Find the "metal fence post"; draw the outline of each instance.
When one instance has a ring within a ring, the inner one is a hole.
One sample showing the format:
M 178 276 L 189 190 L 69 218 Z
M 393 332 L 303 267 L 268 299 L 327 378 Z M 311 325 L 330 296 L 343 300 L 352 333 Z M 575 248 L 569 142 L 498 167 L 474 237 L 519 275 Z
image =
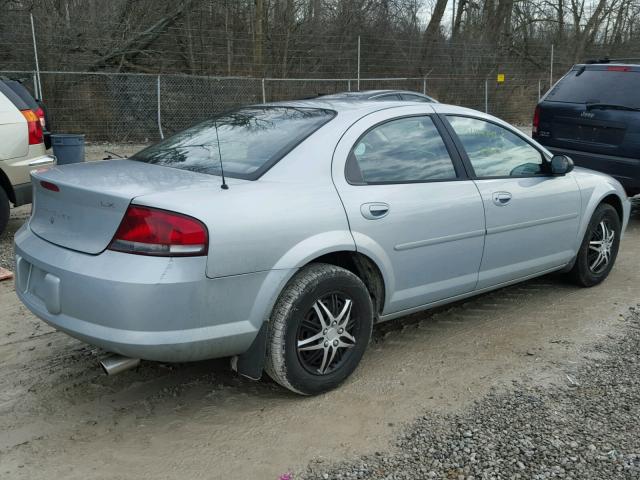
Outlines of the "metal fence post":
M 540 101 L 541 97 L 541 80 L 538 80 L 538 101 Z
M 38 85 L 37 81 L 37 77 L 35 71 L 34 71 L 32 75 L 33 79 L 33 87 L 34 95 L 36 98 L 40 98 L 39 95 Z
M 163 141 L 164 137 L 163 130 L 161 124 L 161 90 L 160 75 L 158 75 L 157 78 L 157 121 L 160 137 Z
M 357 49 L 357 91 L 360 91 L 360 69 L 361 49 L 361 38 L 359 34 L 358 38 Z
M 426 95 L 426 82 L 427 84 L 426 76 L 423 80 L 423 94 Z
M 485 79 L 485 113 L 488 113 L 488 81 L 489 80 Z
M 43 100 L 41 83 L 40 74 L 39 63 L 37 51 L 37 47 L 35 34 L 35 30 L 33 14 L 30 14 L 31 27 L 34 52 L 36 72 L 37 81 L 38 85 L 38 89 L 37 95 L 40 100 Z
M 554 44 L 551 44 L 551 48 L 550 65 L 550 89 L 553 85 L 553 73 L 554 53 Z
M 265 82 L 265 78 L 262 78 L 261 82 L 262 90 L 262 103 L 265 104 L 266 102 L 266 97 Z
M 351 91 L 351 81 L 349 78 L 347 81 L 348 91 Z

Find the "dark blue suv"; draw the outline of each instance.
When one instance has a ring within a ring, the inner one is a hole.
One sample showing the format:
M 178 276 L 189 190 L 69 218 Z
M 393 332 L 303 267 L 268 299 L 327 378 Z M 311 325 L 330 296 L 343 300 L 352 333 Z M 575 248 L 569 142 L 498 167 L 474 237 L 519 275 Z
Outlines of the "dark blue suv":
M 533 138 L 556 154 L 568 155 L 578 165 L 607 173 L 621 182 L 630 197 L 640 193 L 640 65 L 613 63 L 605 60 L 600 63 L 583 64 L 575 65 L 540 101 L 536 108 L 533 123 Z

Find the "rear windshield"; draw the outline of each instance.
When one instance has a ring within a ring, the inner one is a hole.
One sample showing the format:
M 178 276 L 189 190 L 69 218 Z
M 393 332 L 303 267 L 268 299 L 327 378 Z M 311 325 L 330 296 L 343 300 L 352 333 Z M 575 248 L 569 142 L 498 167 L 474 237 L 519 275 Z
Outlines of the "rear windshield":
M 221 157 L 225 175 L 237 178 L 255 180 L 307 137 L 335 116 L 335 111 L 312 108 L 282 107 L 267 107 L 257 106 L 244 108 L 222 114 L 172 136 L 132 156 L 132 160 L 220 176 L 220 161 Z
M 17 109 L 21 110 L 25 110 L 30 108 L 18 94 L 14 92 L 12 88 L 9 87 L 4 81 L 0 80 L 0 94 L 4 94 L 14 105 Z
M 595 70 L 587 69 L 582 71 L 578 69 L 569 73 L 550 91 L 545 100 L 575 103 L 602 103 L 629 106 L 640 109 L 640 72 L 601 69 Z
M 13 80 L 5 80 L 5 84 L 17 95 L 33 110 L 38 110 L 38 105 L 36 101 L 29 92 L 22 84 L 17 81 Z

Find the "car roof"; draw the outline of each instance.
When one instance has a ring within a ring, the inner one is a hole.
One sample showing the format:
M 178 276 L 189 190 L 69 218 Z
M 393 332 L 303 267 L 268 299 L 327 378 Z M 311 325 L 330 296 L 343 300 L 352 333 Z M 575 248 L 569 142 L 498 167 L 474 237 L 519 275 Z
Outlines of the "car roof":
M 369 90 L 351 91 L 334 93 L 334 94 L 323 95 L 323 97 L 336 98 L 364 98 L 366 99 L 375 97 L 386 94 L 401 94 L 414 95 L 426 98 L 431 98 L 419 92 L 407 90 L 387 89 L 379 89 L 377 90 Z
M 640 72 L 640 64 L 626 63 L 617 63 L 602 62 L 598 63 L 591 63 L 577 64 L 573 66 L 571 70 L 578 70 L 582 69 L 591 70 L 609 70 L 613 67 L 614 69 L 619 68 L 623 68 L 628 71 Z
M 414 103 L 400 100 L 395 100 L 382 102 L 373 100 L 365 100 L 357 102 L 350 101 L 341 97 L 334 97 L 322 96 L 311 99 L 282 101 L 263 104 L 253 105 L 256 107 L 264 106 L 302 108 L 321 108 L 331 110 L 341 114 L 356 117 L 361 117 L 379 111 L 400 108 L 404 108 L 420 106 L 424 107 L 427 112 L 434 113 L 454 113 L 465 114 L 485 118 L 495 118 L 480 111 L 454 105 L 438 103 L 428 103 L 418 102 Z
M 399 100 L 395 101 L 382 102 L 364 99 L 364 101 L 354 102 L 340 96 L 321 96 L 316 98 L 297 100 L 288 100 L 256 105 L 254 106 L 265 106 L 303 108 L 319 108 L 332 110 L 338 113 L 353 113 L 365 115 L 377 111 L 389 108 L 407 106 L 408 102 Z M 430 105 L 426 103 L 423 105 Z

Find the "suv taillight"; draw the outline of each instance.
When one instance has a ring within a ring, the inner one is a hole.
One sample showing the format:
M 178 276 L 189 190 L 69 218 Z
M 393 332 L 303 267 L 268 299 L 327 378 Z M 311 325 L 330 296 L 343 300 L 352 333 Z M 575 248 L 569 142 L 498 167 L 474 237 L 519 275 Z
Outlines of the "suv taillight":
M 38 107 L 35 111 L 35 112 L 38 117 L 39 118 L 42 129 L 44 130 L 46 126 L 45 114 L 44 110 L 40 107 Z
M 29 145 L 33 145 L 43 143 L 44 141 L 42 123 L 41 125 L 40 119 L 36 113 L 30 109 L 26 110 L 22 110 L 21 112 L 27 121 L 28 129 L 28 141 Z
M 108 249 L 117 251 L 135 254 L 159 256 L 195 256 L 206 255 L 208 242 L 208 231 L 204 224 L 195 218 L 173 212 L 147 207 L 130 205 Z
M 532 135 L 535 136 L 538 134 L 539 125 L 540 107 L 536 105 L 534 112 L 533 120 L 532 125 Z

